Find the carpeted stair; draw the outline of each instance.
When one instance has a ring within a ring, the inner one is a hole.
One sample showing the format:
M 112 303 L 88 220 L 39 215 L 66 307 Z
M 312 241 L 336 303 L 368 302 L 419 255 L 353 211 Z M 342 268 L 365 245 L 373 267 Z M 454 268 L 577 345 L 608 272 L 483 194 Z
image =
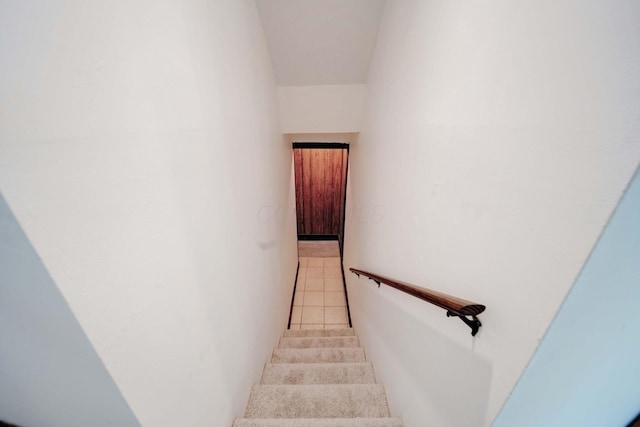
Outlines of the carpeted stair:
M 367 361 L 353 329 L 307 330 L 287 330 L 280 341 L 278 349 L 274 350 L 271 361 L 265 367 L 260 384 L 253 387 L 244 418 L 235 420 L 232 427 L 402 427 L 401 419 L 391 418 L 383 386 L 376 383 L 372 365 Z

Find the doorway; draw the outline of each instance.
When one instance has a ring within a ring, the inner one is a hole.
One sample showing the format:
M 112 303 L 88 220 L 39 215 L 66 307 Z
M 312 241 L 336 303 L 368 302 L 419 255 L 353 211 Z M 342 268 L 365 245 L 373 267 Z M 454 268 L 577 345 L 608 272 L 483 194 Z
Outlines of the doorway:
M 297 233 L 299 241 L 337 241 L 340 253 L 342 254 L 344 231 L 348 153 L 348 143 L 306 143 L 293 142 L 295 177 Z
M 342 263 L 342 253 L 344 237 L 348 149 L 349 145 L 345 143 L 308 143 L 293 142 L 299 263 L 289 321 L 289 329 L 312 329 L 351 328 L 351 321 Z

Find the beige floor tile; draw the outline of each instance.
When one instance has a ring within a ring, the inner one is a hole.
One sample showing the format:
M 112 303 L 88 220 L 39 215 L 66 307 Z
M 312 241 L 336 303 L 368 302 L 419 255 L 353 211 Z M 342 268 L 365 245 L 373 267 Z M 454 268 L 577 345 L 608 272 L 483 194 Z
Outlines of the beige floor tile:
M 298 277 L 297 281 L 296 282 L 296 292 L 305 290 L 305 285 L 306 279 L 303 277 Z
M 324 307 L 324 292 L 320 291 L 305 291 L 304 300 L 304 307 L 311 306 L 320 307 Z
M 308 278 L 310 279 L 306 279 L 305 287 L 305 291 L 323 291 L 324 289 L 324 280 L 320 278 Z
M 302 310 L 302 319 L 301 324 L 324 324 L 324 307 L 308 307 L 304 306 Z M 341 323 L 339 322 L 331 322 L 334 323 Z
M 300 263 L 291 319 L 291 329 L 313 329 L 334 328 L 349 328 L 341 266 L 342 259 L 336 254 L 303 254 L 299 258 Z
M 338 267 L 341 265 L 341 261 L 339 257 L 332 257 L 330 258 L 324 258 L 324 267 Z
M 295 306 L 299 306 L 303 305 L 304 293 L 304 291 L 298 291 L 295 293 L 293 305 Z
M 324 282 L 324 290 L 327 291 L 343 291 L 344 289 L 343 283 L 341 278 L 339 279 L 326 279 Z
M 323 267 L 324 265 L 324 258 L 314 257 L 310 257 L 312 258 L 308 258 L 308 267 Z
M 320 279 L 324 278 L 324 269 L 321 267 L 309 267 L 306 269 L 305 276 L 307 278 L 320 278 Z
M 302 324 L 301 327 L 301 329 L 324 329 L 325 327 L 325 325 L 321 324 Z
M 344 292 L 340 291 L 329 291 L 324 293 L 324 305 L 328 307 L 334 306 L 335 307 L 346 307 L 346 302 Z
M 297 324 L 301 323 L 302 311 L 302 307 L 300 306 L 294 306 L 292 311 L 291 320 L 292 325 L 293 323 Z
M 346 309 L 345 307 L 325 307 L 324 324 L 343 324 L 348 323 Z M 304 318 L 304 311 L 303 313 L 303 320 Z
M 342 278 L 342 272 L 340 268 L 341 267 L 327 267 L 329 268 L 324 268 L 324 278 L 327 279 Z
M 349 328 L 349 326 L 346 322 L 345 324 L 329 324 L 325 325 L 325 329 L 338 329 Z

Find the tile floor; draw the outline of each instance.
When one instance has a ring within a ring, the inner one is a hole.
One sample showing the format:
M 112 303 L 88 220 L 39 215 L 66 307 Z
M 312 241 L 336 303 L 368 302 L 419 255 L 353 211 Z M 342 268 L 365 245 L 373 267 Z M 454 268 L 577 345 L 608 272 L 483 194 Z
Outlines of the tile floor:
M 300 264 L 291 321 L 291 329 L 309 329 L 342 328 L 349 327 L 346 306 L 346 301 L 339 257 L 300 257 Z

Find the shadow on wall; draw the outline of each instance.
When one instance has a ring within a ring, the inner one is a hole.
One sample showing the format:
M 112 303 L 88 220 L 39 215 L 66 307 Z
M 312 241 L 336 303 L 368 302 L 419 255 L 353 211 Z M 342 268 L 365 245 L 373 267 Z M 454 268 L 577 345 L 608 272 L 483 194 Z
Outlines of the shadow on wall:
M 639 389 L 640 377 L 640 170 L 639 168 L 596 244 L 543 340 L 493 425 L 495 427 L 559 427 L 572 426 L 591 427 L 627 425 L 640 410 Z
M 365 346 L 379 377 L 384 382 L 392 412 L 402 417 L 406 426 L 422 426 L 428 419 L 431 426 L 471 427 L 483 425 L 486 413 L 492 374 L 491 364 L 468 348 L 459 345 L 435 330 L 393 300 L 411 298 L 395 290 L 383 287 L 379 289 L 362 277 L 348 290 L 357 292 L 357 321 L 354 325 L 365 342 Z M 425 303 L 415 300 L 417 306 Z M 469 334 L 468 329 L 463 329 L 462 333 Z
M 0 192 L 0 385 L 0 420 L 25 426 L 74 427 L 101 426 L 140 427 L 139 423 L 83 331 Z

